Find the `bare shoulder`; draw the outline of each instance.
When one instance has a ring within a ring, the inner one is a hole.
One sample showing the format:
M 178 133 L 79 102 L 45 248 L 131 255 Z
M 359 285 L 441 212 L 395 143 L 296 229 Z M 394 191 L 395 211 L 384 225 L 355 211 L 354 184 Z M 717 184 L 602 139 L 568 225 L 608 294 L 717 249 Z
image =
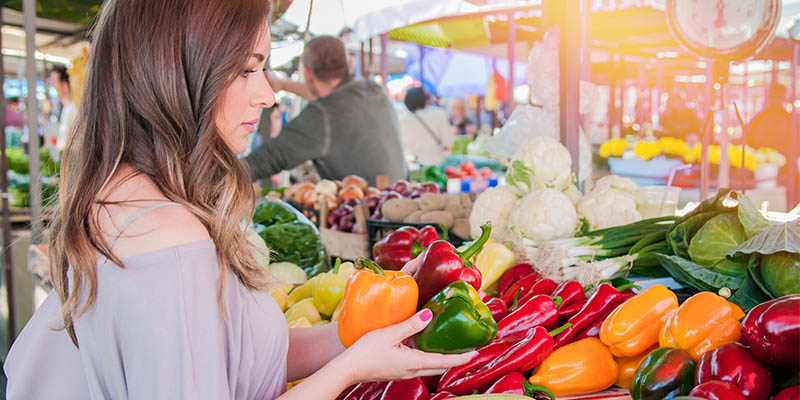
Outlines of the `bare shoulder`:
M 207 229 L 197 216 L 185 206 L 171 202 L 145 177 L 134 177 L 118 183 L 105 199 L 111 203 L 97 208 L 97 224 L 106 242 L 113 244 L 112 251 L 117 257 L 125 258 L 181 245 L 210 239 Z

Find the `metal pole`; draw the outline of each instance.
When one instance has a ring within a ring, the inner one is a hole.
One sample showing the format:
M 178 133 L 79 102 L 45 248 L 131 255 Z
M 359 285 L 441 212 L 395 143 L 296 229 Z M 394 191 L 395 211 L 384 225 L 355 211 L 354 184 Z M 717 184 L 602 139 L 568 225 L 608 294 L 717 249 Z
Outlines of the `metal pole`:
M 614 136 L 614 127 L 616 123 L 617 108 L 616 104 L 617 100 L 617 78 L 615 66 L 615 62 L 616 54 L 612 52 L 609 52 L 609 93 L 608 116 L 608 137 L 611 138 Z
M 381 52 L 380 57 L 380 72 L 382 80 L 383 85 L 385 86 L 387 82 L 388 74 L 388 38 L 387 34 L 381 34 L 380 37 Z
M 506 118 L 508 119 L 514 107 L 514 83 L 515 79 L 514 70 L 516 36 L 516 24 L 513 13 L 508 13 L 509 22 L 508 45 L 509 77 L 507 84 Z
M 424 54 L 425 52 L 423 44 L 419 44 L 420 60 L 420 79 L 421 85 L 424 89 L 425 84 L 424 73 Z
M 14 342 L 16 331 L 16 314 L 14 296 L 13 257 L 12 256 L 13 252 L 11 248 L 12 242 L 9 206 L 8 181 L 8 162 L 6 150 L 6 135 L 5 131 L 6 125 L 5 112 L 0 112 L 0 152 L 3 154 L 0 158 L 0 173 L 2 177 L 0 180 L 0 190 L 2 202 L 2 221 L 3 241 L 2 246 L 4 275 L 6 284 L 7 303 L 8 311 L 8 328 L 9 344 Z M 0 54 L 0 77 L 5 80 L 5 72 L 4 57 Z M 7 106 L 4 92 L 0 99 L 0 110 L 4 111 Z M 0 26 L 3 26 L 2 17 L 2 13 L 0 13 Z M 2 39 L 0 34 L 0 48 L 2 48 Z
M 706 98 L 707 110 L 706 121 L 702 135 L 701 155 L 700 200 L 704 200 L 708 197 L 710 182 L 710 168 L 708 156 L 709 147 L 713 133 L 714 123 L 713 97 L 714 91 L 713 67 L 711 62 L 707 62 L 706 75 Z
M 581 19 L 581 48 L 582 60 L 581 79 L 585 81 L 591 81 L 591 76 L 592 65 L 591 56 L 591 50 L 589 32 L 591 13 L 591 0 L 584 0 L 581 4 L 582 8 Z
M 360 49 L 359 58 L 360 74 L 362 77 L 366 77 L 365 58 L 365 46 L 363 41 L 361 42 L 360 43 Z
M 797 190 L 798 182 L 798 175 L 800 172 L 800 166 L 798 166 L 798 147 L 800 144 L 800 140 L 798 137 L 798 132 L 800 121 L 800 113 L 797 109 L 796 102 L 798 98 L 797 87 L 797 69 L 800 64 L 800 46 L 796 40 L 793 43 L 792 88 L 792 97 L 793 102 L 792 115 L 793 119 L 792 128 L 792 137 L 789 158 L 789 186 L 788 191 L 789 205 L 788 209 L 792 209 L 800 200 L 800 194 Z
M 580 62 L 581 31 L 575 28 L 580 26 L 581 19 L 580 10 L 580 0 L 565 0 L 557 3 L 551 3 L 553 10 L 559 14 L 560 62 L 560 138 L 569 151 L 573 161 L 572 166 L 573 172 L 580 178 L 587 178 L 578 176 L 580 161 L 579 143 L 580 127 L 579 98 L 580 92 L 579 88 L 581 71 Z
M 24 22 L 26 34 L 26 74 L 28 93 L 26 100 L 27 108 L 27 120 L 29 143 L 30 206 L 31 230 L 31 238 L 32 244 L 42 243 L 43 237 L 43 228 L 41 216 L 41 191 L 39 149 L 38 106 L 36 95 L 37 72 L 35 55 L 36 51 L 35 36 L 36 31 L 35 12 L 35 0 L 23 0 L 23 6 Z

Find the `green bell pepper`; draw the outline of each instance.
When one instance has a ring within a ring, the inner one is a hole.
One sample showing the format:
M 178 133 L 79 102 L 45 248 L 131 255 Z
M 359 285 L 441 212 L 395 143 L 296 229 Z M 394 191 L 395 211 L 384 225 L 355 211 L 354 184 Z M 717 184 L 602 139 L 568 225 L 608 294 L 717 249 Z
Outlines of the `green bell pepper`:
M 449 354 L 466 352 L 485 345 L 495 338 L 497 331 L 497 325 L 493 318 L 489 309 L 480 299 L 478 292 L 470 285 L 463 281 L 457 281 L 450 284 L 428 301 L 424 307 L 430 309 L 433 314 L 432 320 L 426 328 L 415 336 L 417 347 L 423 351 Z
M 665 347 L 651 352 L 642 362 L 636 371 L 631 389 L 632 400 L 642 400 L 671 399 L 677 396 L 688 394 L 694 386 L 695 368 L 696 364 L 688 353 L 683 350 Z

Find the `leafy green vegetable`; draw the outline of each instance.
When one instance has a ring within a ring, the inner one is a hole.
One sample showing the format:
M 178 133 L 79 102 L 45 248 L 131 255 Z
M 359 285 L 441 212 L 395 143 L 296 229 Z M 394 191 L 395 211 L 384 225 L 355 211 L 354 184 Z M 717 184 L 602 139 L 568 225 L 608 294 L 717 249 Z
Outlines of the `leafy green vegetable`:
M 795 220 L 773 226 L 749 239 L 736 248 L 727 253 L 727 258 L 737 258 L 745 255 L 756 254 L 767 255 L 782 252 L 800 254 L 800 218 Z
M 764 284 L 775 298 L 791 294 L 800 294 L 800 254 L 793 254 L 785 252 L 780 252 L 761 257 L 760 272 Z
M 457 135 L 454 139 L 453 145 L 452 145 L 450 150 L 451 154 L 456 155 L 466 155 L 468 152 L 468 146 L 473 140 L 472 136 L 466 135 Z
M 327 256 L 317 228 L 301 213 L 285 202 L 278 200 L 271 200 L 258 206 L 253 216 L 254 228 L 273 253 L 272 259 L 276 262 L 290 262 L 301 267 L 311 277 L 328 270 Z
M 710 267 L 708 268 L 715 272 L 722 274 L 739 278 L 745 278 L 747 274 L 747 263 L 741 261 L 735 260 L 723 259 L 718 262 Z
M 761 276 L 760 269 L 761 269 L 760 260 L 761 256 L 754 254 L 750 256 L 748 264 L 748 277 L 758 286 L 762 293 L 763 293 L 770 298 L 775 298 L 774 294 L 771 291 L 763 280 Z
M 697 214 L 676 224 L 667 234 L 667 241 L 670 245 L 673 254 L 685 258 L 690 258 L 689 252 L 690 242 L 698 230 L 700 230 L 707 221 L 719 214 L 719 211 L 710 211 Z
M 737 216 L 744 229 L 745 234 L 748 239 L 770 227 L 770 222 L 760 213 L 756 207 L 748 197 L 742 194 L 738 194 L 737 198 L 738 202 Z
M 664 269 L 679 283 L 687 287 L 693 288 L 703 291 L 711 291 L 715 292 L 724 287 L 734 290 L 738 289 L 742 284 L 742 279 L 718 273 L 710 270 L 703 266 L 694 263 L 678 256 L 670 256 L 657 253 L 656 257 L 659 261 Z
M 739 306 L 741 308 L 746 312 L 758 305 L 769 300 L 771 298 L 763 293 L 763 292 L 751 277 L 747 276 L 744 280 L 741 287 L 737 290 L 735 292 L 728 300 Z
M 692 261 L 703 266 L 710 267 L 724 260 L 726 253 L 735 248 L 747 240 L 744 229 L 736 214 L 730 213 L 722 213 L 708 220 L 695 234 L 692 238 L 688 249 L 688 253 Z

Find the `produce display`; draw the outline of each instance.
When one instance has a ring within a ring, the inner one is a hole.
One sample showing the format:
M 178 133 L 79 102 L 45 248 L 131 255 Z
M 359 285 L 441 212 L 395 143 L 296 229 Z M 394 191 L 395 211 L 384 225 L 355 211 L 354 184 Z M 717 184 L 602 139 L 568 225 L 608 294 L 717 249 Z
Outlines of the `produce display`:
M 10 148 L 5 151 L 8 159 L 9 200 L 10 206 L 23 208 L 29 206 L 30 187 L 29 164 L 29 157 L 24 152 L 22 148 Z M 50 155 L 49 149 L 43 148 L 40 151 L 40 177 L 42 186 L 41 190 L 41 194 L 43 205 L 48 206 L 53 204 L 58 193 L 58 184 L 59 164 Z
M 368 187 L 367 181 L 359 176 L 352 175 L 346 177 L 340 181 L 322 180 L 316 183 L 308 182 L 297 183 L 287 188 L 284 194 L 287 199 L 295 204 L 310 208 L 318 208 L 320 203 L 324 203 L 329 210 L 333 210 L 340 204 L 345 202 L 350 199 L 362 200 L 366 196 L 377 193 L 377 189 L 372 187 Z
M 426 224 L 443 225 L 455 235 L 461 238 L 470 238 L 470 229 L 469 216 L 472 210 L 473 202 L 469 194 L 441 194 L 436 191 L 427 191 L 416 197 L 405 198 L 400 196 L 394 196 L 379 202 L 380 212 L 373 212 L 373 217 L 379 217 L 388 221 L 415 224 Z
M 479 169 L 476 169 L 475 163 L 470 161 L 464 161 L 457 167 L 453 166 L 449 166 L 444 169 L 444 171 L 448 179 L 475 178 L 488 178 L 492 176 L 492 170 L 486 166 Z

